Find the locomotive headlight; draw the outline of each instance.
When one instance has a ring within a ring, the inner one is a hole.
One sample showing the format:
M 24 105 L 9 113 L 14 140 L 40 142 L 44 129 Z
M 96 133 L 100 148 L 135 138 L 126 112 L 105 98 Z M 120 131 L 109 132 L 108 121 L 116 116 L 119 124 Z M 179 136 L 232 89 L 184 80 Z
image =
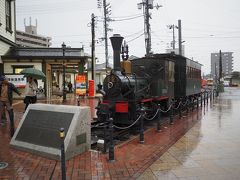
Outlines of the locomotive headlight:
M 113 87 L 113 83 L 111 82 L 109 82 L 108 85 L 108 89 L 111 89 Z

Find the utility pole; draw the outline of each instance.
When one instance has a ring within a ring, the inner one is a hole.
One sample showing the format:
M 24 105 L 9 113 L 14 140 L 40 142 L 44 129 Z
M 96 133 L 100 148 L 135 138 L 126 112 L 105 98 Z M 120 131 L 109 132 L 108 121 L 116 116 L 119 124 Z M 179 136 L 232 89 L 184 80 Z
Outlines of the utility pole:
M 178 31 L 179 45 L 179 55 L 182 55 L 182 33 L 181 24 L 181 20 L 178 20 Z
M 178 28 L 178 26 L 177 26 L 173 24 L 174 25 L 169 25 L 167 26 L 168 28 L 173 30 L 173 40 L 172 45 L 174 51 L 175 49 L 175 28 Z
M 222 79 L 223 79 L 222 70 L 222 54 L 220 49 L 219 54 L 219 81 L 218 79 L 219 83 L 218 92 L 224 92 L 224 87 Z
M 150 19 L 149 11 L 149 7 L 150 9 L 149 4 L 149 0 L 146 0 L 145 11 L 145 13 L 146 11 L 145 18 L 146 23 L 145 21 L 146 30 L 145 39 L 146 49 L 146 53 L 147 55 L 150 54 L 151 50 L 151 39 L 150 28 L 149 17 Z
M 91 25 L 92 41 L 92 49 L 91 47 L 92 59 L 91 63 L 92 69 L 92 80 L 94 80 L 95 76 L 95 17 L 93 13 L 91 16 Z
M 150 20 L 151 16 L 149 12 L 149 9 L 154 9 L 152 8 L 156 7 L 156 9 L 163 6 L 157 4 L 156 6 L 153 6 L 153 0 L 143 0 L 142 3 L 138 3 L 138 9 L 142 9 L 143 7 L 144 21 L 144 29 L 145 41 L 146 55 L 149 55 L 151 52 L 151 30 L 149 18 Z
M 109 3 L 106 3 L 106 0 L 103 0 L 104 16 L 104 35 L 105 47 L 105 51 L 106 67 L 106 71 L 109 66 L 108 51 L 108 31 L 111 30 L 107 27 L 109 26 L 108 23 L 110 20 L 109 16 L 111 12 L 110 8 L 111 8 Z
M 221 80 L 222 76 L 222 54 L 220 49 L 219 54 L 219 82 Z

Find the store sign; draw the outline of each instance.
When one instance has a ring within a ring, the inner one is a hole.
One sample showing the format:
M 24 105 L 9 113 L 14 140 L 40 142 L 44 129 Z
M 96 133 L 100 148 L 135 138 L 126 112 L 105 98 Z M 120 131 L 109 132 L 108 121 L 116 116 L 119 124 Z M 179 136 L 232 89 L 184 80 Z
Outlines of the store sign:
M 86 76 L 84 75 L 77 75 L 76 78 L 76 95 L 86 95 Z

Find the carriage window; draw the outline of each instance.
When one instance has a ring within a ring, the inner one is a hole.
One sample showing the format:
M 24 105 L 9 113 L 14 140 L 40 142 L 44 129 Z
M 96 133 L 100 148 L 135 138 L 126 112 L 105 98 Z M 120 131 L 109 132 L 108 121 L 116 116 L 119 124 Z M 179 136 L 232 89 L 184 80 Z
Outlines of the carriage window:
M 174 63 L 169 61 L 169 81 L 174 82 L 175 81 L 174 76 Z

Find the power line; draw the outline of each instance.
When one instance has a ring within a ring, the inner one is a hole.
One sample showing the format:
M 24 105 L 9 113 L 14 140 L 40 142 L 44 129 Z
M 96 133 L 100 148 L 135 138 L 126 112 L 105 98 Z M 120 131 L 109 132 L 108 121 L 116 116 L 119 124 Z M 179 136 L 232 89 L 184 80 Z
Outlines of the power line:
M 111 21 L 115 22 L 124 21 L 140 18 L 138 17 L 143 17 L 143 15 L 138 15 L 140 16 L 130 17 L 132 18 L 119 19 L 120 20 L 114 19 Z
M 138 36 L 126 42 L 129 43 L 139 38 L 145 34 L 143 33 Z

